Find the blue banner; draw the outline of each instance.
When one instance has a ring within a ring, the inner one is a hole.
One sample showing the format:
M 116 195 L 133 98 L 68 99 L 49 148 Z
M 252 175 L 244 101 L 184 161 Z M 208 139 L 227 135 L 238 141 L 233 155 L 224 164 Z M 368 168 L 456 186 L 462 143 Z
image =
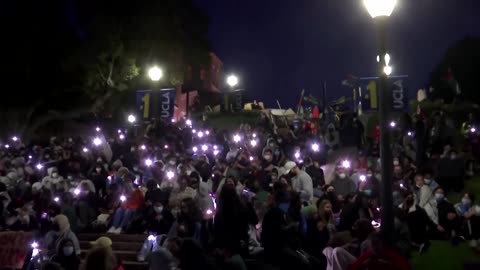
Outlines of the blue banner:
M 362 111 L 375 111 L 379 109 L 378 88 L 379 83 L 377 77 L 370 77 L 368 78 L 360 78 L 359 86 L 359 94 L 362 106 Z M 408 94 L 407 90 L 405 86 L 405 79 L 409 77 L 406 76 L 392 76 L 388 78 L 389 91 L 391 95 L 392 104 L 391 109 L 395 111 L 404 111 L 408 110 Z
M 153 90 L 138 90 L 136 94 L 137 96 L 136 103 L 139 115 L 141 115 L 143 119 L 160 118 L 169 121 L 173 118 L 174 112 L 176 92 L 176 88 L 166 88 L 168 89 Z

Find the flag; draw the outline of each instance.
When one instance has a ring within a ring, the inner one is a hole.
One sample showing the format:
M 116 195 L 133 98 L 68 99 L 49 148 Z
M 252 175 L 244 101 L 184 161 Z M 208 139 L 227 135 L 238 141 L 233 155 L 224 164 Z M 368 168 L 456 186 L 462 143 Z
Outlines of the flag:
M 304 93 L 305 91 L 306 90 L 302 89 L 300 97 L 297 108 L 297 114 L 299 114 L 301 106 L 302 106 L 302 102 L 304 97 Z

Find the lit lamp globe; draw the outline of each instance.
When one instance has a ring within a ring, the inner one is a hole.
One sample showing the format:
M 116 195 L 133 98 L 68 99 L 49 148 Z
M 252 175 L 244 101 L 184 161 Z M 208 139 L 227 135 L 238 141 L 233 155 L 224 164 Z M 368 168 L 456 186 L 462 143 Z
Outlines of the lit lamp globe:
M 384 16 L 389 17 L 392 13 L 396 5 L 397 1 L 398 0 L 363 0 L 365 6 L 367 10 L 372 18 L 380 17 Z
M 155 66 L 153 67 L 151 67 L 148 71 L 148 75 L 152 81 L 159 81 L 163 76 L 163 72 L 159 67 Z
M 136 117 L 135 116 L 131 114 L 131 116 L 130 114 L 127 118 L 128 122 L 134 124 L 132 123 L 136 122 Z
M 229 86 L 233 88 L 234 87 L 237 85 L 238 85 L 239 79 L 238 81 L 238 77 L 234 75 L 231 75 L 227 77 L 227 83 Z

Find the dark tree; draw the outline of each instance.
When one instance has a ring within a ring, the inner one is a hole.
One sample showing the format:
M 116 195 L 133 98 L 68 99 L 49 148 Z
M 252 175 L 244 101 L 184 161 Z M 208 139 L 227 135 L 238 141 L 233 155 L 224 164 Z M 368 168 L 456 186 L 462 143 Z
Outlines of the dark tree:
M 480 89 L 479 85 L 480 77 L 480 38 L 467 37 L 457 43 L 449 49 L 441 62 L 434 70 L 431 75 L 430 83 L 434 90 L 431 96 L 434 99 L 442 99 L 448 103 L 452 102 L 456 97 L 456 93 L 453 85 L 455 84 L 449 78 L 449 68 L 451 74 L 458 82 L 461 92 L 460 98 L 466 101 L 480 103 Z
M 55 120 L 66 120 L 110 114 L 125 108 L 119 102 L 127 96 L 133 96 L 134 91 L 140 88 L 150 86 L 145 71 L 151 64 L 160 64 L 165 70 L 164 85 L 175 86 L 182 84 L 186 64 L 196 63 L 207 64 L 209 47 L 207 42 L 208 18 L 189 0 L 144 0 L 140 1 L 110 0 L 64 0 L 42 1 L 26 0 L 22 1 L 2 1 L 0 9 L 0 29 L 4 51 L 0 72 L 2 80 L 2 97 L 0 101 L 0 136 L 12 132 L 29 137 L 40 128 Z

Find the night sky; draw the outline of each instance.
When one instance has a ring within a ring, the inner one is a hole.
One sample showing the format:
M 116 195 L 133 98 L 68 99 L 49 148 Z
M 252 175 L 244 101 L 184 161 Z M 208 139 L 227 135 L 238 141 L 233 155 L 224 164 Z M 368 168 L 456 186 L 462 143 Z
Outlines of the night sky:
M 251 97 L 262 100 L 273 106 L 275 101 L 272 97 L 278 98 L 284 106 L 296 104 L 301 88 L 320 98 L 323 81 L 327 82 L 327 98 L 331 99 L 350 94 L 351 90 L 341 86 L 341 81 L 348 74 L 360 76 L 373 76 L 376 68 L 377 34 L 374 23 L 360 0 L 195 0 L 210 16 L 210 30 L 209 37 L 214 51 L 224 63 L 224 73 L 234 72 L 239 75 L 242 85 Z M 435 65 L 439 63 L 448 48 L 467 35 L 480 36 L 480 0 L 399 0 L 388 29 L 388 50 L 392 57 L 393 75 L 409 75 L 408 85 L 413 99 L 416 90 L 427 85 L 430 73 Z

